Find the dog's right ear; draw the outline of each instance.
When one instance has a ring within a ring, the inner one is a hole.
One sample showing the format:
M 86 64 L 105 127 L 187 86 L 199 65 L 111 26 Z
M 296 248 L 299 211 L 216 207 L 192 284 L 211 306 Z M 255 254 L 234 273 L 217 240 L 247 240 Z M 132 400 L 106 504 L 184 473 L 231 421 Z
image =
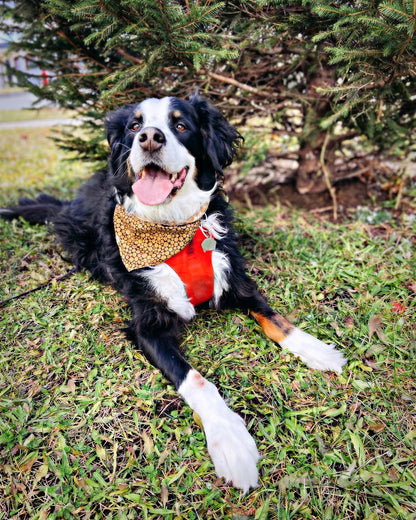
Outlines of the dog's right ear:
M 106 136 L 112 152 L 116 151 L 115 148 L 117 148 L 117 151 L 124 138 L 126 126 L 131 113 L 131 108 L 129 105 L 119 109 L 115 110 L 109 113 L 105 121 Z
M 126 142 L 126 128 L 132 112 L 132 106 L 127 106 L 109 113 L 105 121 L 106 136 L 110 147 L 109 166 L 109 170 L 113 177 L 113 181 L 119 190 L 128 192 L 129 186 L 127 171 L 127 161 L 130 151 L 130 147 L 131 143 Z

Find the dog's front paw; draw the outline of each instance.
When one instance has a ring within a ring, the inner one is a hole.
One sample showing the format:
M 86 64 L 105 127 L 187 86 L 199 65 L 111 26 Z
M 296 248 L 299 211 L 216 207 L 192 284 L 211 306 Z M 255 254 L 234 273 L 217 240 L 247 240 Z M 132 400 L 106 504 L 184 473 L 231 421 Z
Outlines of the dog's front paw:
M 206 435 L 208 450 L 215 466 L 216 474 L 246 492 L 252 487 L 258 486 L 258 475 L 257 464 L 259 456 L 255 443 L 248 431 L 242 418 L 230 409 L 220 395 L 215 385 L 204 378 L 195 370 L 190 370 L 184 381 L 177 390 L 185 399 L 191 407 L 200 417 Z
M 311 368 L 333 371 L 341 373 L 346 360 L 342 354 L 331 344 L 327 344 L 295 327 L 295 329 L 282 341 L 280 341 L 280 345 L 299 357 L 303 361 Z
M 259 455 L 254 440 L 249 433 L 242 418 L 232 411 L 225 405 L 220 413 L 212 416 L 206 415 L 203 421 L 207 442 L 208 450 L 215 467 L 215 471 L 219 477 L 224 477 L 227 482 L 231 482 L 233 486 L 243 490 L 245 494 L 250 488 L 258 486 L 258 476 L 257 463 L 259 459 Z

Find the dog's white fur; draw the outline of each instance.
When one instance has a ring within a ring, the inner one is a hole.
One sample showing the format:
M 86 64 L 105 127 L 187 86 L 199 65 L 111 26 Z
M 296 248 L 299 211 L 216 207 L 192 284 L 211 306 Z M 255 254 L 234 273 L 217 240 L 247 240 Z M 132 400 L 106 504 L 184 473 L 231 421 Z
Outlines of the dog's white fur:
M 150 268 L 144 271 L 139 271 L 138 275 L 146 280 L 159 297 L 166 301 L 168 308 L 177 314 L 186 321 L 191 321 L 195 315 L 195 308 L 191 303 L 186 293 L 184 285 L 181 279 L 175 271 L 167 263 L 161 263 Z
M 255 442 L 247 430 L 242 418 L 230 409 L 220 395 L 215 385 L 204 378 L 195 370 L 191 370 L 177 391 L 201 419 L 206 437 L 208 450 L 214 464 L 216 473 L 220 477 L 224 477 L 227 482 L 232 482 L 234 486 L 242 489 L 245 494 L 251 487 L 255 487 L 258 483 L 258 475 L 257 464 L 259 457 Z
M 190 302 L 183 283 L 181 279 L 173 269 L 165 263 L 161 263 L 147 270 L 139 272 L 139 276 L 145 278 L 157 294 L 166 301 L 169 308 L 187 321 L 193 320 L 195 313 L 195 308 Z M 212 261 L 214 273 L 214 294 L 210 304 L 214 307 L 216 307 L 222 295 L 228 288 L 227 274 L 231 268 L 227 255 L 219 251 L 213 251 L 212 256 Z M 227 230 L 221 225 L 218 214 L 214 214 L 204 218 L 201 226 L 204 232 L 218 241 L 226 234 Z
M 341 373 L 346 360 L 340 351 L 338 351 L 333 344 L 327 344 L 303 331 L 296 327 L 285 339 L 279 342 L 281 346 L 297 356 L 311 368 L 323 370 L 329 370 Z

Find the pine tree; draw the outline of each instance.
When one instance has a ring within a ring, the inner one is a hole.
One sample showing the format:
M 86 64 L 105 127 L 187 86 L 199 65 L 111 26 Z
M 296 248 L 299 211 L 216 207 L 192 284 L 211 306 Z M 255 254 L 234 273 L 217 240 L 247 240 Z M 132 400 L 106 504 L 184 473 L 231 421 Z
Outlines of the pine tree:
M 106 155 L 101 121 L 105 112 L 123 104 L 137 102 L 146 97 L 167 95 L 186 96 L 196 89 L 205 94 L 229 117 L 241 126 L 252 116 L 271 116 L 275 130 L 295 135 L 299 141 L 299 168 L 296 185 L 301 192 L 331 186 L 337 179 L 336 159 L 347 142 L 356 136 L 366 139 L 374 153 L 381 152 L 405 156 L 414 149 L 416 82 L 416 0 L 368 0 L 344 2 L 339 0 L 236 0 L 230 1 L 196 0 L 17 0 L 13 3 L 3 0 L 1 31 L 19 30 L 22 38 L 12 46 L 27 54 L 39 67 L 53 74 L 46 88 L 33 84 L 29 74 L 19 74 L 19 83 L 27 85 L 39 98 L 57 101 L 61 106 L 78 110 L 85 120 L 86 137 L 67 136 L 63 142 L 84 157 L 101 159 Z M 300 122 L 294 123 L 293 112 L 300 113 Z M 360 171 L 362 163 L 350 166 Z

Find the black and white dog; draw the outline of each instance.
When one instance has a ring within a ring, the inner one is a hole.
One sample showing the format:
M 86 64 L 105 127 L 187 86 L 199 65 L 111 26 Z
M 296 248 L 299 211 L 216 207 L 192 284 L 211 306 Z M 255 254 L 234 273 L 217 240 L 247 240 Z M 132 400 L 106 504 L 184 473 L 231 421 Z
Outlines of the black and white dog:
M 237 307 L 252 314 L 268 337 L 301 358 L 309 367 L 340 372 L 346 360 L 335 348 L 299 330 L 270 308 L 254 282 L 245 272 L 244 261 L 237 248 L 230 210 L 220 186 L 223 169 L 231 163 L 241 136 L 212 105 L 197 95 L 187 100 L 173 98 L 151 99 L 119 109 L 107 116 L 106 129 L 111 151 L 108 171 L 97 173 L 82 187 L 74 201 L 62 202 L 43 194 L 35 201 L 23 199 L 18 206 L 1 210 L 1 216 L 10 219 L 21 216 L 33 224 L 51 221 L 59 241 L 72 258 L 77 268 L 88 269 L 96 279 L 112 284 L 128 301 L 133 315 L 129 328 L 135 342 L 152 364 L 160 369 L 202 421 L 209 451 L 218 475 L 245 492 L 258 484 L 258 450 L 242 419 L 227 406 L 214 384 L 207 380 L 185 360 L 179 348 L 180 326 L 194 318 L 197 306 L 202 303 L 216 309 Z

